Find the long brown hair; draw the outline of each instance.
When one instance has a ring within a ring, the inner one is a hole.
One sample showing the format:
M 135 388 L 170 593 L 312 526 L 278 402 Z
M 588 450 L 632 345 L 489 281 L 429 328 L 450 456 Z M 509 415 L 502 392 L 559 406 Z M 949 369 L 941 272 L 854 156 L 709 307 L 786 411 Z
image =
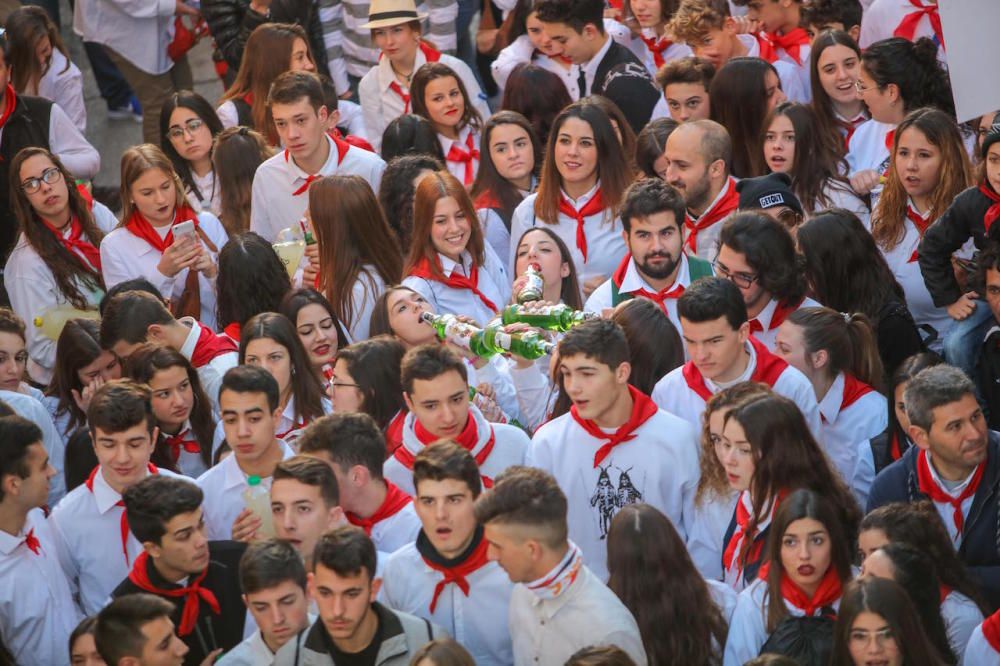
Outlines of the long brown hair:
M 193 406 L 189 418 L 191 429 L 200 446 L 200 456 L 206 468 L 212 467 L 212 448 L 215 423 L 212 403 L 203 389 L 199 375 L 192 365 L 180 352 L 169 347 L 144 343 L 130 355 L 126 364 L 127 375 L 135 381 L 148 385 L 158 372 L 178 367 L 185 371 L 193 394 Z
M 448 197 L 454 198 L 465 215 L 470 227 L 470 235 L 466 248 L 476 266 L 483 266 L 485 254 L 483 233 L 471 199 L 463 184 L 448 171 L 444 170 L 426 175 L 418 184 L 414 194 L 413 215 L 413 233 L 403 272 L 408 275 L 421 259 L 427 259 L 432 272 L 443 277 L 437 251 L 431 239 L 431 231 L 437 202 L 441 199 Z
M 607 209 L 612 215 L 605 215 L 607 223 L 612 224 L 632 175 L 628 160 L 611 124 L 610 118 L 601 107 L 591 102 L 579 101 L 564 109 L 556 118 L 550 133 L 534 208 L 536 216 L 544 222 L 553 225 L 558 223 L 558 209 L 562 186 L 562 177 L 558 171 L 554 153 L 562 125 L 570 118 L 576 118 L 585 122 L 591 127 L 597 147 L 598 160 L 596 168 L 603 199 Z
M 431 81 L 441 78 L 450 77 L 454 78 L 464 100 L 464 110 L 459 124 L 456 130 L 460 130 L 470 125 L 477 133 L 482 128 L 483 120 L 479 113 L 473 105 L 470 97 L 462 80 L 454 70 L 444 63 L 436 62 L 427 62 L 418 69 L 413 75 L 410 88 L 410 97 L 413 114 L 423 117 L 433 124 L 426 106 L 425 94 L 427 86 Z
M 343 360 L 347 365 L 348 372 L 356 384 L 363 397 L 360 411 L 370 415 L 383 431 L 397 413 L 401 410 L 406 410 L 400 377 L 401 362 L 405 352 L 405 347 L 400 341 L 389 335 L 380 335 L 351 345 L 338 351 L 338 360 Z
M 225 129 L 216 136 L 212 153 L 213 163 L 217 187 L 220 193 L 220 220 L 230 236 L 249 230 L 253 179 L 257 169 L 261 163 L 272 156 L 274 152 L 259 132 L 242 126 Z
M 66 63 L 60 74 L 68 70 L 71 64 L 69 52 L 61 37 L 59 29 L 42 7 L 34 6 L 21 6 L 9 15 L 5 23 L 9 54 L 7 66 L 11 68 L 11 84 L 18 93 L 37 94 L 37 87 L 41 79 L 51 66 L 51 62 L 44 67 L 39 63 L 36 53 L 38 42 L 45 37 L 49 38 L 53 52 L 58 51 L 66 58 Z
M 368 182 L 356 175 L 335 175 L 321 178 L 311 185 L 308 192 L 310 217 L 319 247 L 320 271 L 319 289 L 324 293 L 334 309 L 338 320 L 344 322 L 350 328 L 356 325 L 352 294 L 356 283 L 373 270 L 381 277 L 383 284 L 392 284 L 400 281 L 402 270 L 401 251 Z M 373 301 L 376 296 L 374 285 L 368 278 L 364 287 Z
M 499 206 L 498 213 L 509 231 L 513 211 L 523 198 L 517 187 L 498 172 L 490 150 L 490 143 L 493 131 L 502 125 L 516 125 L 525 131 L 531 143 L 534 159 L 533 176 L 537 176 L 541 168 L 542 149 L 534 130 L 527 118 L 514 111 L 499 111 L 488 119 L 483 127 L 480 152 L 481 156 L 476 178 L 471 189 L 471 196 L 474 202 L 480 197 L 486 195 L 496 199 Z
M 793 164 L 790 174 L 795 193 L 807 214 L 834 205 L 823 190 L 829 181 L 833 181 L 846 190 L 850 189 L 849 181 L 841 174 L 847 172 L 847 164 L 842 154 L 843 139 L 835 129 L 825 129 L 820 123 L 817 115 L 810 105 L 786 102 L 777 106 L 765 119 L 761 129 L 761 144 L 765 143 L 767 134 L 776 117 L 784 116 L 791 122 L 795 137 Z
M 69 433 L 86 423 L 86 414 L 78 405 L 73 396 L 73 391 L 83 392 L 84 387 L 77 372 L 97 360 L 103 351 L 100 345 L 100 322 L 92 319 L 70 319 L 66 323 L 56 345 L 56 354 L 52 380 L 45 391 L 46 395 L 57 399 L 56 416 L 66 414 L 68 418 L 66 432 Z
M 762 518 L 768 514 L 780 494 L 803 488 L 807 488 L 834 502 L 837 508 L 839 524 L 844 533 L 854 535 L 861 515 L 857 502 L 812 435 L 799 408 L 789 399 L 776 394 L 768 394 L 736 406 L 727 414 L 726 421 L 735 420 L 743 429 L 751 449 L 755 467 L 750 482 L 752 513 L 746 533 L 753 534 Z M 746 539 L 739 560 L 744 561 L 752 543 Z M 772 539 L 775 533 L 772 525 Z
M 283 23 L 264 23 L 256 28 L 247 39 L 239 69 L 233 83 L 221 98 L 220 103 L 251 96 L 251 109 L 253 128 L 265 136 L 269 144 L 275 146 L 280 143 L 267 103 L 268 95 L 271 85 L 280 74 L 288 71 L 295 39 L 301 39 L 306 47 L 309 60 L 314 62 L 309 39 L 304 29 L 300 25 Z
M 828 376 L 834 376 L 843 371 L 879 390 L 883 379 L 883 368 L 871 322 L 866 315 L 859 313 L 842 314 L 828 307 L 806 307 L 793 312 L 788 318 L 789 322 L 802 328 L 803 338 L 806 353 L 811 354 L 826 349 L 829 359 L 826 369 Z
M 49 159 L 60 172 L 67 189 L 70 215 L 79 220 L 84 234 L 95 247 L 99 247 L 104 235 L 97 225 L 89 207 L 74 184 L 75 179 L 56 155 L 41 147 L 27 147 L 16 154 L 10 165 L 11 184 L 11 207 L 18 221 L 19 229 L 53 275 L 58 289 L 73 306 L 82 310 L 90 308 L 87 297 L 80 287 L 81 282 L 90 289 L 104 289 L 102 274 L 75 253 L 67 249 L 56 235 L 47 228 L 31 204 L 20 183 L 20 170 L 26 160 L 35 156 L 43 156 Z
M 570 250 L 561 237 L 546 226 L 527 228 L 513 246 L 515 254 L 515 266 L 517 258 L 517 250 L 523 240 L 529 233 L 535 232 L 544 233 L 558 247 L 560 254 L 560 262 L 569 266 L 568 276 L 561 278 L 560 297 L 563 303 L 576 310 L 581 310 L 584 306 L 575 265 Z
M 972 168 L 958 127 L 953 117 L 938 109 L 928 107 L 918 109 L 908 114 L 896 129 L 885 184 L 877 205 L 872 214 L 872 236 L 881 249 L 890 250 L 900 243 L 904 236 L 908 202 L 909 198 L 896 171 L 896 157 L 902 135 L 912 128 L 922 133 L 927 140 L 941 151 L 942 159 L 938 182 L 933 191 L 929 220 L 937 220 L 959 194 L 973 183 Z
M 775 514 L 767 543 L 765 560 L 769 565 L 767 580 L 767 632 L 772 633 L 781 621 L 790 615 L 781 591 L 781 583 L 784 573 L 781 555 L 784 533 L 794 521 L 808 518 L 821 523 L 826 529 L 830 537 L 831 557 L 830 567 L 834 568 L 843 586 L 852 579 L 850 552 L 854 532 L 846 530 L 841 520 L 836 499 L 802 486 L 785 498 Z
M 175 190 L 175 215 L 177 209 L 183 206 L 190 207 L 183 185 L 171 162 L 164 152 L 156 145 L 147 143 L 131 147 L 124 151 L 121 158 L 120 192 L 122 205 L 121 221 L 126 224 L 135 211 L 134 202 L 131 193 L 131 188 L 137 179 L 151 169 L 159 169 L 169 178 L 173 179 Z
M 647 395 L 651 394 L 657 382 L 664 376 L 684 363 L 684 348 L 679 333 L 664 311 L 654 302 L 646 298 L 634 298 L 625 301 L 615 307 L 610 318 L 623 328 L 630 350 L 631 371 L 628 383 Z
M 856 41 L 846 32 L 839 30 L 827 30 L 819 34 L 812 43 L 810 55 L 810 81 L 812 96 L 811 108 L 814 112 L 817 126 L 817 131 L 821 133 L 834 133 L 839 137 L 844 123 L 837 118 L 832 101 L 821 84 L 819 73 L 819 58 L 826 49 L 836 45 L 842 45 L 854 51 L 858 58 L 860 68 L 861 50 Z M 841 139 L 837 144 L 837 151 L 840 156 L 846 154 L 846 143 Z
M 693 664 L 708 665 L 721 664 L 721 651 L 726 642 L 727 624 L 722 613 L 712 597 L 708 585 L 696 569 L 682 540 L 668 518 L 659 510 L 648 504 L 640 503 L 623 506 L 611 522 L 607 539 L 608 586 L 636 618 L 649 664 Z

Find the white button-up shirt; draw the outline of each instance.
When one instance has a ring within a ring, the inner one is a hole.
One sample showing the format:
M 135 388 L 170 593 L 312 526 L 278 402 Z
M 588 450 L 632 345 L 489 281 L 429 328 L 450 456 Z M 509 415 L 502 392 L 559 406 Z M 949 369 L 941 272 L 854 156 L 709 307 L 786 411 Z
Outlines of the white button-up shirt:
M 196 369 L 203 388 L 212 403 L 215 414 L 219 411 L 218 404 L 219 394 L 223 377 L 228 370 L 238 365 L 238 352 L 234 351 L 218 355 L 207 363 Z M 190 331 L 179 351 L 185 358 L 191 361 L 195 351 L 202 327 L 200 323 L 189 317 L 182 317 L 179 322 L 189 327 Z
M 210 540 L 227 540 L 232 538 L 232 525 L 245 506 L 242 494 L 248 488 L 247 477 L 239 465 L 235 452 L 197 479 L 196 483 L 204 492 L 204 517 L 207 530 L 207 535 Z M 290 447 L 278 439 L 282 452 L 282 461 L 291 457 L 295 454 Z M 261 477 L 261 485 L 269 490 L 273 477 Z
M 751 322 L 757 321 L 763 330 L 753 332 L 754 337 L 766 346 L 770 351 L 774 352 L 776 345 L 776 340 L 778 329 L 783 322 L 774 322 L 774 317 L 779 303 L 777 299 L 772 297 L 757 316 L 750 319 Z M 808 307 L 820 307 L 820 304 L 811 298 L 805 297 L 795 310 Z
M 167 53 L 167 48 L 174 37 L 174 16 L 176 12 L 176 0 L 157 0 L 153 2 L 141 0 L 89 0 L 77 4 L 74 8 L 74 31 L 82 36 L 85 41 L 94 42 L 109 47 L 131 62 L 139 69 L 151 75 L 163 74 L 171 69 L 174 63 Z
M 50 507 L 56 506 L 66 493 L 66 485 L 64 472 L 65 452 L 65 443 L 60 435 L 46 406 L 38 399 L 29 394 L 0 390 L 0 401 L 4 402 L 17 414 L 36 424 L 42 431 L 44 445 L 52 466 L 57 470 L 58 474 L 50 480 L 48 503 Z
M 837 377 L 818 405 L 822 420 L 823 439 L 822 444 L 835 468 L 840 472 L 844 482 L 850 484 L 855 477 L 859 444 L 867 441 L 883 432 L 888 426 L 888 408 L 886 398 L 881 394 L 873 390 L 858 398 L 850 405 L 843 408 L 846 376 L 842 371 Z
M 451 287 L 444 283 L 436 280 L 410 275 L 404 279 L 402 284 L 415 290 L 429 302 L 437 313 L 446 314 L 462 314 L 472 317 L 480 326 L 484 326 L 496 316 L 496 311 L 490 309 L 479 296 L 468 289 Z M 489 245 L 484 243 L 484 262 L 477 270 L 478 288 L 497 308 L 503 308 L 509 300 L 511 291 L 510 283 L 501 261 Z M 460 264 L 438 252 L 438 258 L 446 280 L 456 271 L 462 276 L 470 276 L 473 258 L 467 251 L 463 251 Z
M 53 48 L 48 69 L 38 82 L 37 95 L 55 102 L 64 111 L 81 133 L 86 131 L 87 114 L 84 102 L 83 81 L 82 73 L 78 67 L 66 58 L 60 50 Z
M 258 168 L 253 179 L 250 229 L 273 243 L 279 232 L 297 223 L 305 214 L 309 204 L 308 190 L 298 195 L 293 194 L 306 183 L 310 175 L 322 176 L 337 175 L 359 175 L 367 181 L 374 192 L 378 192 L 381 178 L 386 166 L 384 161 L 376 154 L 353 146 L 349 146 L 341 161 L 337 147 L 331 137 L 325 136 L 329 149 L 328 158 L 317 174 L 308 174 L 300 168 L 286 151 L 280 152 L 263 162 Z
M 69 664 L 68 643 L 69 636 L 82 617 L 74 601 L 69 584 L 59 564 L 58 545 L 41 509 L 33 509 L 27 515 L 25 524 L 16 536 L 0 530 L 0 637 L 16 663 L 22 666 L 61 666 Z M 25 539 L 30 531 L 39 542 L 39 551 L 36 555 L 28 546 Z

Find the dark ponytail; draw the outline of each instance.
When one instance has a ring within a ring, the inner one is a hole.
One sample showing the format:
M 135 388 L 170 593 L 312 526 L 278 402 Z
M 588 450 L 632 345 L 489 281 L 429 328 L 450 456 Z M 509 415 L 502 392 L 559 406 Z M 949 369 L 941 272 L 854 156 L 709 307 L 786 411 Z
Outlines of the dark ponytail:
M 862 63 L 865 70 L 880 88 L 893 84 L 898 85 L 906 113 L 925 106 L 932 106 L 954 116 L 955 112 L 948 75 L 937 59 L 937 44 L 925 37 L 912 42 L 902 38 L 894 37 L 876 42 L 862 52 Z

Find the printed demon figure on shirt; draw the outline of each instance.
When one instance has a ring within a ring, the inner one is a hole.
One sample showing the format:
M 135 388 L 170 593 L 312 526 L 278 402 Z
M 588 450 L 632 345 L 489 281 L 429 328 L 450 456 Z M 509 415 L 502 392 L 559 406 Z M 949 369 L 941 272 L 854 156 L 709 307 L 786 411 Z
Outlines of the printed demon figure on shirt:
M 597 510 L 597 519 L 602 541 L 607 537 L 611 522 L 618 510 L 627 505 L 642 502 L 644 494 L 634 485 L 629 473 L 633 468 L 623 470 L 614 466 L 613 462 L 607 466 L 598 466 L 599 474 L 594 494 L 590 497 L 590 505 Z M 619 472 L 617 488 L 612 482 L 609 472 L 613 468 Z

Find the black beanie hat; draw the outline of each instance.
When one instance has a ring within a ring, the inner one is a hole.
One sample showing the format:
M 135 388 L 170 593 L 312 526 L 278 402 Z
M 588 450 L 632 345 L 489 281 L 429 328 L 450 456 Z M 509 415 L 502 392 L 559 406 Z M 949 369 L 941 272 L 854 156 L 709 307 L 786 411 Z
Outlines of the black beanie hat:
M 785 206 L 804 216 L 804 212 L 801 204 L 791 189 L 791 179 L 787 174 L 776 172 L 763 176 L 743 179 L 737 182 L 736 189 L 739 194 L 739 210 L 765 209 L 777 206 Z
M 983 141 L 981 151 L 981 157 L 985 159 L 989 148 L 992 144 L 1000 141 L 1000 123 L 995 122 L 995 123 L 991 125 Z

